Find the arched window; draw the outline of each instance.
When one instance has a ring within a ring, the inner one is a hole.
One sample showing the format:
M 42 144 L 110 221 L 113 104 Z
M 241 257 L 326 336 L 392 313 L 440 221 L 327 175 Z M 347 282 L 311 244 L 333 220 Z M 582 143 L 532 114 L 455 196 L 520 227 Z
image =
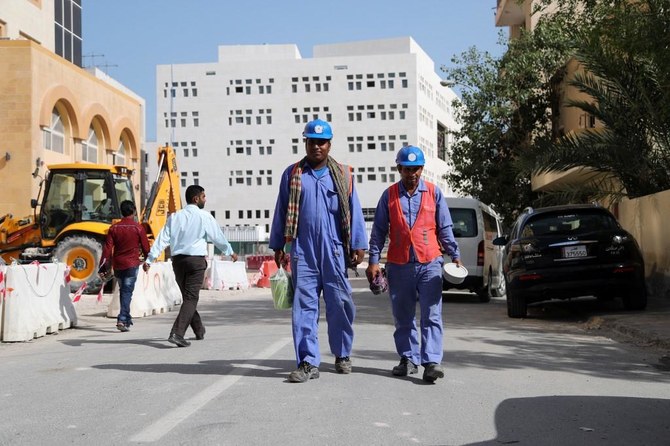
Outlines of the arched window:
M 118 165 L 126 165 L 126 148 L 123 140 L 121 140 L 118 147 L 117 151 L 115 155 L 115 164 Z
M 82 142 L 82 160 L 94 163 L 98 163 L 98 138 L 93 123 L 89 128 L 88 136 L 86 140 Z
M 44 148 L 58 153 L 64 153 L 65 128 L 59 111 L 55 106 L 52 111 L 51 126 L 43 128 L 43 138 Z

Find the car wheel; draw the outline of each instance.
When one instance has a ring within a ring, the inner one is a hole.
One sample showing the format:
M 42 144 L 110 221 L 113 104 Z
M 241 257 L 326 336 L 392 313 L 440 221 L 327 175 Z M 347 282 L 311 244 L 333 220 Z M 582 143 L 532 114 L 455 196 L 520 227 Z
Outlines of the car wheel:
M 476 292 L 479 298 L 480 302 L 485 303 L 490 302 L 491 297 L 492 283 L 492 274 L 489 272 L 487 283 L 486 285 L 481 288 Z
M 642 310 L 646 308 L 647 304 L 647 296 L 646 287 L 644 281 L 640 281 L 642 282 L 631 285 L 622 299 L 623 301 L 623 305 L 626 310 Z
M 527 305 L 525 297 L 519 295 L 514 291 L 507 285 L 506 288 L 508 317 L 513 318 L 525 318 L 527 315 Z
M 498 283 L 499 283 L 498 287 L 495 287 L 491 289 L 491 295 L 494 297 L 501 297 L 505 296 L 506 292 L 506 284 L 503 273 L 499 271 L 499 278 Z

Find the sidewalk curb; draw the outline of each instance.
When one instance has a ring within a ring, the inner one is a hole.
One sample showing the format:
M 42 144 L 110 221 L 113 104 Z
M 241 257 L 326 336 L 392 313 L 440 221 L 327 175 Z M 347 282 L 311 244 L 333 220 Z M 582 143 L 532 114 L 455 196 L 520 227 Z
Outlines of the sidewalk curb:
M 588 330 L 599 330 L 603 329 L 608 330 L 625 337 L 635 342 L 644 344 L 644 346 L 654 347 L 670 351 L 670 339 L 665 338 L 652 331 L 646 330 L 642 330 L 616 320 L 598 316 L 594 316 L 589 318 L 585 325 Z

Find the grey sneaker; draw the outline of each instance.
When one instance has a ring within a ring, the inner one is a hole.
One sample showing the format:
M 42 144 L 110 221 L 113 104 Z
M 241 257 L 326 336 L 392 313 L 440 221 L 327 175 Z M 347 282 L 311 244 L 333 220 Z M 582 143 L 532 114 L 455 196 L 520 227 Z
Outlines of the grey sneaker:
M 395 376 L 407 376 L 413 374 L 417 374 L 418 370 L 417 366 L 406 357 L 402 357 L 398 366 L 393 367 L 392 374 Z
M 349 357 L 347 356 L 345 357 L 336 357 L 335 366 L 336 371 L 341 374 L 350 374 L 352 371 L 352 363 Z
M 311 379 L 315 379 L 319 378 L 319 369 L 305 361 L 302 361 L 296 370 L 292 371 L 289 375 L 288 380 L 291 382 L 300 383 L 305 382 Z
M 425 363 L 424 366 L 424 371 L 422 379 L 427 382 L 431 383 L 435 382 L 439 378 L 444 378 L 444 371 L 443 367 L 439 364 L 433 363 Z
M 122 322 L 118 322 L 116 326 L 119 331 L 123 332 L 127 332 L 129 331 L 129 327 L 123 323 Z

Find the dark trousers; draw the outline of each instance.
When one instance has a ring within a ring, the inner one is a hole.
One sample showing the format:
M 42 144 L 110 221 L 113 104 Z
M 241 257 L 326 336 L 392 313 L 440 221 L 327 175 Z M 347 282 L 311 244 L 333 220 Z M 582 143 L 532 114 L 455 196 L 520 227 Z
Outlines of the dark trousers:
M 204 334 L 205 330 L 198 312 L 197 311 L 197 306 L 199 298 L 199 292 L 202 286 L 207 266 L 206 258 L 202 256 L 177 255 L 172 257 L 173 271 L 183 299 L 179 313 L 172 327 L 172 332 L 183 337 L 187 329 L 190 325 L 196 335 Z

